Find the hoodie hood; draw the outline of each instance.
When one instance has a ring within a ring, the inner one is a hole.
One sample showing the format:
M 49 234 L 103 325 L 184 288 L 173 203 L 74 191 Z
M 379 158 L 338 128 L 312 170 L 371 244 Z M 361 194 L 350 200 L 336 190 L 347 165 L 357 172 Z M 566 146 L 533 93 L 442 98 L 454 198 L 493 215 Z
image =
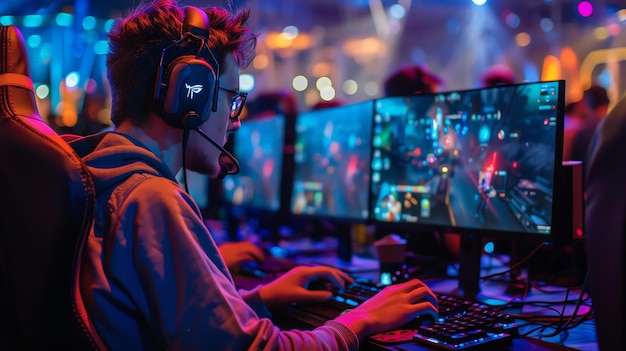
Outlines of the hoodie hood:
M 127 179 L 134 174 L 139 173 L 166 177 L 176 182 L 175 177 L 169 168 L 151 151 L 139 141 L 127 135 L 116 132 L 103 132 L 72 141 L 70 144 L 86 164 L 94 179 L 96 194 Z

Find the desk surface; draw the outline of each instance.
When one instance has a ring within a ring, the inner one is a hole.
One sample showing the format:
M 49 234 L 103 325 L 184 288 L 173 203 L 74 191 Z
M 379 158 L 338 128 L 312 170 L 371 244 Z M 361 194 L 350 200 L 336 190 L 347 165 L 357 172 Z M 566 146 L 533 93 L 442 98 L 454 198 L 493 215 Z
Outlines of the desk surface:
M 527 292 L 520 291 L 514 294 L 507 290 L 507 284 L 500 280 L 482 280 L 480 284 L 480 291 L 475 300 L 492 305 L 506 305 L 503 311 L 516 317 L 519 322 L 519 330 L 522 337 L 516 340 L 512 350 L 559 350 L 574 349 L 586 351 L 598 351 L 594 319 L 584 319 L 580 318 L 590 312 L 591 300 L 585 293 L 579 303 L 580 289 L 569 289 L 565 287 L 544 285 L 537 283 L 532 285 Z M 445 278 L 426 278 L 422 279 L 436 292 L 441 293 L 454 294 L 458 286 L 456 278 Z M 374 281 L 378 281 L 378 272 L 375 265 L 369 265 L 359 261 L 360 267 L 371 268 L 350 273 L 355 276 L 368 278 Z M 310 264 L 330 263 L 334 262 L 333 258 L 310 257 L 296 262 L 303 264 Z M 247 277 L 243 279 L 246 288 L 250 288 L 263 282 L 265 279 Z M 559 322 L 562 326 L 565 323 L 576 326 L 554 335 L 555 327 Z M 407 350 L 424 350 L 426 349 L 411 345 Z M 489 269 L 501 269 L 507 267 L 495 267 L 491 265 Z M 492 272 L 483 272 L 482 277 Z M 305 327 L 303 324 L 290 327 Z

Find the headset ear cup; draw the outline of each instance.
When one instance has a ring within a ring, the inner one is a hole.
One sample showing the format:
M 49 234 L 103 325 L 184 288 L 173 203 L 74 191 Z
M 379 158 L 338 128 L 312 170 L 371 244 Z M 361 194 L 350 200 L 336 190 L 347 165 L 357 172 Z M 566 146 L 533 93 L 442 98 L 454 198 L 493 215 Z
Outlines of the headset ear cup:
M 185 55 L 175 59 L 170 63 L 165 75 L 167 82 L 162 100 L 164 117 L 167 122 L 175 127 L 188 129 L 197 127 L 206 121 L 211 111 L 213 104 L 216 79 L 216 75 L 212 66 L 204 60 L 191 55 Z

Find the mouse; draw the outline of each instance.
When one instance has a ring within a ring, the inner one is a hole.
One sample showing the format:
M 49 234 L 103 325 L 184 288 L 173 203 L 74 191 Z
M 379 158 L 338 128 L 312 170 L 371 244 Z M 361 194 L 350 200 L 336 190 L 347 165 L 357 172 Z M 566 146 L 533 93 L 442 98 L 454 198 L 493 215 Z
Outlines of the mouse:
M 423 315 L 419 315 L 397 329 L 404 330 L 416 330 L 420 328 L 418 327 L 425 326 L 429 326 L 434 324 L 437 320 L 430 314 L 421 314 Z
M 331 280 L 324 278 L 318 278 L 309 282 L 308 286 L 308 290 L 321 290 L 330 291 L 335 293 L 341 290 L 341 288 L 334 284 Z

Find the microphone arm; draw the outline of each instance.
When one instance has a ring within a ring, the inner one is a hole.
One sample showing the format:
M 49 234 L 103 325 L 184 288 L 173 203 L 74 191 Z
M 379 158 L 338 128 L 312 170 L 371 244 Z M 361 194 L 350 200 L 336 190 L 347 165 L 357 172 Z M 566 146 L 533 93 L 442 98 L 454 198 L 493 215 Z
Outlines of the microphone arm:
M 221 179 L 228 175 L 233 175 L 239 173 L 240 169 L 239 163 L 235 157 L 229 152 L 211 138 L 198 127 L 194 127 L 193 130 L 195 131 L 208 141 L 214 146 L 221 151 L 219 159 L 220 171 L 217 178 Z

